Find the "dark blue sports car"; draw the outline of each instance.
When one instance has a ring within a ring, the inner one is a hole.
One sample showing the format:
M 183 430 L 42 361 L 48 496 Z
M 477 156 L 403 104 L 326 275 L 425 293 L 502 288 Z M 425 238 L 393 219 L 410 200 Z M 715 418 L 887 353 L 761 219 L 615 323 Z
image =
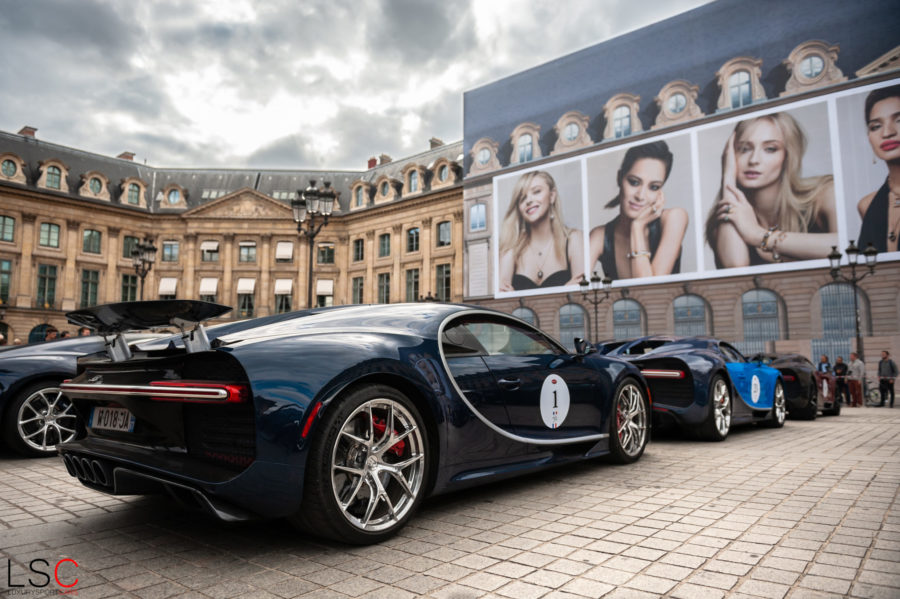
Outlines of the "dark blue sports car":
M 505 314 L 469 306 L 422 303 L 321 308 L 206 328 L 199 324 L 230 309 L 206 302 L 173 300 L 105 305 L 70 313 L 69 318 L 112 336 L 129 329 L 177 325 L 183 334 L 144 344 L 111 343 L 109 353 L 81 359 L 77 378 L 61 385 L 87 423 L 82 435 L 60 447 L 68 471 L 87 486 L 111 494 L 147 493 L 160 489 L 227 520 L 287 516 L 300 527 L 326 537 L 354 543 L 378 542 L 404 526 L 424 497 L 602 454 L 624 464 L 640 458 L 649 437 L 650 405 L 645 381 L 636 367 L 622 360 L 602 356 L 581 342 L 575 354 L 536 328 Z
M 656 423 L 674 423 L 708 440 L 723 441 L 733 425 L 756 422 L 773 427 L 783 427 L 786 414 L 784 386 L 781 373 L 759 361 L 749 361 L 734 347 L 723 341 L 708 337 L 649 336 L 622 342 L 611 342 L 600 344 L 601 353 L 626 359 L 639 367 L 649 384 L 653 400 L 653 416 Z
M 0 431 L 7 446 L 23 456 L 43 457 L 56 455 L 58 444 L 75 436 L 78 426 L 78 420 L 70 402 L 59 389 L 60 382 L 77 374 L 77 357 L 104 350 L 104 339 L 99 336 L 84 336 L 20 346 L 5 346 L 0 349 Z M 148 335 L 130 334 L 129 340 L 147 339 Z

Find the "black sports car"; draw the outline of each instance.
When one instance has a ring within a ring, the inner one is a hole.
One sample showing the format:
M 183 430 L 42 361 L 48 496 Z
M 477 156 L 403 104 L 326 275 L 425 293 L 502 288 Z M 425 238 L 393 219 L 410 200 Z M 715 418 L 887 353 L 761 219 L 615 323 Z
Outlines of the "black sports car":
M 56 444 L 74 437 L 77 427 L 77 418 L 69 400 L 62 395 L 58 384 L 76 374 L 77 358 L 86 354 L 104 351 L 104 339 L 99 336 L 84 336 L 22 346 L 7 346 L 0 348 L 0 425 L 3 439 L 10 448 L 22 455 L 40 457 L 56 455 Z M 129 340 L 146 339 L 148 335 L 129 334 Z
M 759 353 L 754 356 L 753 360 L 761 362 L 779 370 L 782 374 L 789 417 L 805 420 L 815 420 L 818 409 L 822 410 L 823 415 L 837 415 L 840 411 L 840 404 L 834 402 L 834 393 L 819 394 L 815 367 L 809 359 L 799 354 Z M 820 407 L 819 399 L 823 400 Z
M 181 326 L 184 334 L 134 346 L 112 343 L 110 357 L 81 359 L 78 376 L 62 386 L 87 424 L 84 434 L 60 447 L 68 471 L 87 486 L 111 494 L 134 494 L 163 489 L 226 520 L 287 516 L 296 524 L 319 535 L 354 543 L 375 543 L 402 528 L 424 497 L 567 462 L 608 454 L 616 462 L 629 463 L 641 457 L 649 436 L 650 406 L 644 379 L 634 365 L 600 355 L 581 343 L 574 354 L 541 331 L 506 314 L 469 306 L 428 303 L 332 307 L 267 317 L 204 329 L 199 323 L 230 308 L 204 302 L 171 300 L 105 305 L 68 314 L 71 321 L 113 334 L 129 329 L 169 325 Z
M 732 425 L 756 422 L 773 427 L 782 427 L 785 419 L 785 399 L 782 378 L 778 370 L 747 359 L 734 347 L 723 341 L 708 337 L 649 336 L 622 342 L 606 342 L 598 345 L 607 355 L 621 357 L 637 365 L 648 382 L 653 399 L 653 416 L 656 423 L 674 423 L 708 440 L 719 441 L 726 439 Z

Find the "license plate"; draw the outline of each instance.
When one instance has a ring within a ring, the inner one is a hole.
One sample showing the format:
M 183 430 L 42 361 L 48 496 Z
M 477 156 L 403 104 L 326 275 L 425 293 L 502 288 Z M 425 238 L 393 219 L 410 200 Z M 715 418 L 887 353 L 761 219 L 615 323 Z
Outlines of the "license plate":
M 108 407 L 94 407 L 92 411 L 91 419 L 89 424 L 91 428 L 124 432 L 133 432 L 135 420 L 134 416 L 126 408 Z

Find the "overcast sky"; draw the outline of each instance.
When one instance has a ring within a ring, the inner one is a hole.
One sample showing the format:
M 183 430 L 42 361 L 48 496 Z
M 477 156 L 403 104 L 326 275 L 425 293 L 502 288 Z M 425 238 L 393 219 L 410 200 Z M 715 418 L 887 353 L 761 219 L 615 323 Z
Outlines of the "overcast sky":
M 462 140 L 462 92 L 703 4 L 703 0 L 161 0 L 0 0 L 0 130 L 16 133 L 24 124 L 38 128 L 37 138 L 110 156 L 129 150 L 152 166 L 364 169 L 367 157 L 385 153 L 397 158 L 426 150 L 431 136 L 449 142 Z

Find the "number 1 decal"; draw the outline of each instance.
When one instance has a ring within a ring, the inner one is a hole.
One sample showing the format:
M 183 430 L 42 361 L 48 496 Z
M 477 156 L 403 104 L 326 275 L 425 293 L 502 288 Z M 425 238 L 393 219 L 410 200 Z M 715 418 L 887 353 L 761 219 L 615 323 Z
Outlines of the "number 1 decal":
M 570 404 L 570 397 L 569 390 L 565 382 L 559 375 L 551 374 L 544 381 L 541 389 L 540 402 L 540 407 L 542 419 L 544 423 L 548 428 L 555 429 L 560 427 L 563 423 L 568 413 Z

